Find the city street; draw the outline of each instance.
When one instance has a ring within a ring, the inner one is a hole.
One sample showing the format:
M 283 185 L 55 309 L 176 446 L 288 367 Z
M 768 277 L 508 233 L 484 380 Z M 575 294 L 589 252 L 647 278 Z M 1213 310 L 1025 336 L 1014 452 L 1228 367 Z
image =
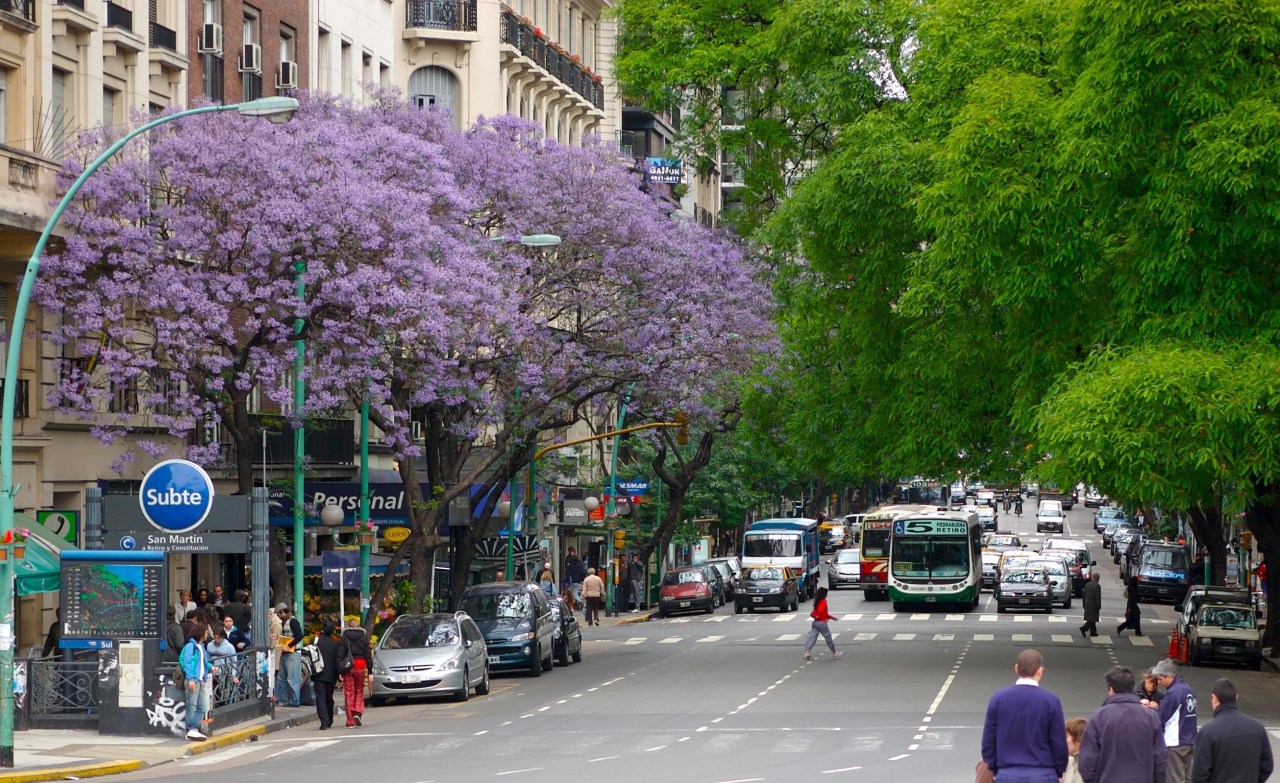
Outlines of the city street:
M 1142 670 L 1164 657 L 1174 608 L 1143 605 L 1145 638 L 1114 634 L 1123 601 L 1116 569 L 1091 528 L 1092 510 L 1077 506 L 1069 515 L 1069 534 L 1089 542 L 1103 573 L 1104 610 L 1098 639 L 1080 637 L 1081 602 L 1047 615 L 998 615 L 987 593 L 977 611 L 968 614 L 896 613 L 887 602 L 867 602 L 855 591 L 833 593 L 830 602 L 842 658 L 835 661 L 825 649 L 808 664 L 801 658 L 809 604 L 794 614 L 734 614 L 730 605 L 714 613 L 608 628 L 589 628 L 582 662 L 532 680 L 515 674 L 496 677 L 492 694 L 466 703 L 416 702 L 368 710 L 364 728 L 320 731 L 313 725 L 125 777 L 136 780 L 176 780 L 209 771 L 224 779 L 375 780 L 379 783 L 445 783 L 491 779 L 542 781 L 620 776 L 711 783 L 808 779 L 869 780 L 891 772 L 896 783 L 948 783 L 972 780 L 986 702 L 992 690 L 1012 682 L 1011 664 L 1018 650 L 1035 646 L 1047 659 L 1043 684 L 1061 696 L 1067 717 L 1088 715 L 1106 697 L 1101 674 L 1115 663 Z M 1275 672 L 1186 667 L 1183 674 L 1200 695 L 1207 722 L 1209 682 L 1225 673 L 1240 685 L 1242 709 L 1262 719 L 1280 746 L 1280 683 Z M 1042 538 L 1034 533 L 1033 500 L 1020 518 L 1002 513 L 999 528 L 1016 531 L 1034 549 Z

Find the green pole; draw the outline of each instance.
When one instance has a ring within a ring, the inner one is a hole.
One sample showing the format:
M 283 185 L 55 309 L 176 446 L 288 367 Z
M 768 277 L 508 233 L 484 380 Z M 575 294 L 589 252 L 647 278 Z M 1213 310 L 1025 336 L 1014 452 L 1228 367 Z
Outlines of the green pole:
M 294 462 L 293 466 L 294 492 L 293 555 L 294 562 L 293 587 L 295 606 L 295 617 L 305 623 L 304 591 L 305 529 L 304 506 L 304 476 L 305 426 L 300 416 L 305 402 L 304 366 L 305 362 L 305 342 L 301 337 L 305 319 L 299 318 L 295 320 L 296 350 L 294 372 L 294 415 L 300 419 L 294 433 Z M 299 301 L 305 301 L 305 262 L 300 260 L 295 267 L 296 295 Z
M 616 508 L 615 500 L 617 471 L 621 434 L 614 437 L 611 461 L 608 498 L 606 505 L 607 555 L 608 567 L 613 573 L 612 584 L 606 584 L 606 616 L 616 616 L 615 596 L 619 575 L 615 566 L 616 554 L 612 524 Z M 624 429 L 625 418 L 635 383 L 632 383 L 621 404 L 615 430 Z
M 370 519 L 369 462 L 369 403 L 367 389 L 361 405 L 360 434 L 360 479 L 361 483 L 360 510 L 361 527 L 367 527 Z M 361 566 L 361 593 L 363 609 L 362 621 L 367 622 L 371 607 L 370 602 L 371 593 L 370 584 L 370 558 L 371 544 L 362 542 L 360 546 Z M 434 570 L 431 577 L 434 581 Z
M 14 528 L 16 486 L 13 482 L 14 416 L 23 336 L 33 288 L 39 272 L 41 257 L 60 218 L 89 177 L 133 139 L 159 125 L 197 114 L 244 109 L 246 103 L 195 108 L 164 116 L 146 123 L 123 136 L 87 165 L 60 200 L 38 239 L 26 266 L 15 308 L 6 356 L 2 409 L 0 413 L 0 536 Z M 0 566 L 0 664 L 0 768 L 12 768 L 14 764 L 14 708 L 13 675 L 14 631 L 13 558 L 9 557 Z
M 508 508 L 506 562 L 506 580 L 514 580 L 514 520 L 517 507 L 515 489 L 516 485 L 514 469 L 509 476 L 508 493 L 509 497 Z M 521 389 L 517 383 L 514 396 L 515 406 L 514 404 L 515 417 L 512 421 L 518 421 L 521 398 Z M 515 439 L 515 432 L 513 428 L 512 438 Z
M 535 492 L 536 454 L 537 444 L 535 439 L 529 446 L 527 480 L 525 491 L 525 507 L 524 522 L 527 534 L 537 535 L 539 531 L 536 522 L 536 501 Z

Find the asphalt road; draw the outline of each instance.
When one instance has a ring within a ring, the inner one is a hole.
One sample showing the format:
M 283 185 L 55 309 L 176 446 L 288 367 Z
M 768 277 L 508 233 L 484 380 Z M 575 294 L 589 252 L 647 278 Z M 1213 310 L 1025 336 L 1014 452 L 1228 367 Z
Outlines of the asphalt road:
M 730 610 L 621 627 L 588 629 L 583 662 L 531 680 L 514 674 L 495 678 L 493 694 L 463 704 L 416 702 L 368 710 L 362 729 L 299 729 L 126 777 L 138 780 L 178 780 L 194 774 L 216 774 L 220 779 L 267 778 L 300 781 L 354 780 L 399 783 L 510 780 L 534 783 L 580 779 L 638 778 L 706 783 L 739 783 L 809 779 L 865 781 L 891 774 L 895 783 L 948 783 L 972 780 L 986 703 L 992 691 L 1011 682 L 1016 652 L 1034 646 L 1046 656 L 1045 686 L 1059 693 L 1068 717 L 1089 714 L 1106 697 L 1101 674 L 1117 662 L 1140 671 L 1165 655 L 1174 608 L 1144 606 L 1144 639 L 1113 633 L 1124 606 L 1117 571 L 1091 529 L 1092 511 L 1078 507 L 1069 514 L 1069 534 L 1091 542 L 1104 576 L 1103 635 L 1091 641 L 1080 637 L 1081 603 L 1049 615 L 998 615 L 985 596 L 978 610 L 968 614 L 896 613 L 886 602 L 868 602 L 856 591 L 835 592 L 830 600 L 841 660 L 824 652 L 809 663 L 801 658 L 808 613 L 735 615 Z M 1241 707 L 1270 726 L 1274 745 L 1280 746 L 1280 675 L 1239 669 L 1187 668 L 1184 673 L 1207 709 L 1209 683 L 1225 673 L 1241 686 Z M 1033 549 L 1039 542 L 1029 504 L 1022 518 L 1002 514 L 1000 527 L 1018 532 Z

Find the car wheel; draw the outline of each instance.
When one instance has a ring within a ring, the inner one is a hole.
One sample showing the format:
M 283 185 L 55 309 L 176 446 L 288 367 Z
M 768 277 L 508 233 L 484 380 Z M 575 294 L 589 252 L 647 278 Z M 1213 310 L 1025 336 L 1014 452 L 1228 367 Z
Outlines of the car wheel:
M 1189 655 L 1189 660 L 1190 664 L 1194 667 L 1200 665 L 1200 658 L 1194 646 L 1190 648 Z
M 906 605 L 902 602 L 894 601 L 892 605 L 895 612 L 902 612 L 906 611 Z
M 1254 671 L 1260 671 L 1261 667 L 1261 662 L 1260 658 L 1249 662 L 1248 665 L 1249 668 Z
M 581 642 L 580 642 L 578 647 L 571 655 L 572 661 L 575 663 L 579 663 L 582 659 L 582 655 Z
M 1051 603 L 1049 606 L 1045 607 L 1044 612 L 1046 614 L 1052 614 L 1053 610 L 1053 607 Z
M 377 707 L 381 707 L 385 702 L 383 697 L 378 697 L 372 696 L 366 699 L 368 706 L 376 708 Z
M 461 702 L 465 702 L 469 701 L 471 688 L 470 683 L 469 668 L 464 666 L 462 688 L 454 694 L 454 701 Z
M 1006 612 L 1006 607 L 1002 605 L 998 604 L 997 607 L 997 613 L 1002 614 Z
M 715 610 L 716 606 L 714 599 L 710 601 L 705 611 L 706 614 L 713 614 Z
M 541 663 L 542 659 L 541 650 L 540 646 L 535 646 L 531 659 L 528 672 L 529 676 L 534 677 L 540 677 L 542 673 L 542 667 Z
M 554 649 L 549 650 L 547 655 L 542 661 L 541 666 L 544 671 L 549 671 L 553 670 L 555 653 Z
M 735 614 L 743 614 L 743 606 L 740 604 L 735 602 Z
M 489 694 L 491 689 L 489 668 L 487 662 L 486 662 L 484 666 L 482 678 L 480 683 L 476 685 L 475 691 L 477 695 L 485 695 Z
M 566 667 L 570 664 L 568 646 L 568 640 L 566 639 L 561 648 L 556 655 L 556 663 L 562 667 Z
M 1069 596 L 1064 604 L 1063 609 L 1070 609 L 1072 605 L 1072 598 Z
M 657 615 L 659 619 L 665 619 L 669 616 L 665 609 L 659 609 Z

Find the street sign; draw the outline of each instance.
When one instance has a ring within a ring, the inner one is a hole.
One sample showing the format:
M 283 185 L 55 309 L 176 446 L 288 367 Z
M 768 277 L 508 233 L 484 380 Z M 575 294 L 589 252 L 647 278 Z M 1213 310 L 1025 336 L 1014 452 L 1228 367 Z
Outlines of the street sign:
M 401 543 L 409 537 L 410 533 L 409 528 L 396 526 L 382 530 L 382 537 L 391 543 Z
M 342 588 L 356 590 L 360 589 L 360 555 L 359 551 L 335 550 L 321 552 L 322 562 L 322 588 L 326 590 L 336 590 L 340 588 L 340 579 Z
M 212 480 L 204 469 L 195 463 L 185 460 L 173 459 L 161 462 L 151 468 L 143 478 L 139 496 L 139 504 L 144 517 L 156 528 L 167 533 L 184 533 L 198 527 L 208 515 L 213 503 L 214 489 Z
M 249 532 L 213 532 L 195 531 L 184 533 L 159 533 L 152 531 L 104 531 L 104 548 L 128 551 L 142 551 L 181 552 L 207 554 L 214 553 L 243 553 L 249 551 Z

